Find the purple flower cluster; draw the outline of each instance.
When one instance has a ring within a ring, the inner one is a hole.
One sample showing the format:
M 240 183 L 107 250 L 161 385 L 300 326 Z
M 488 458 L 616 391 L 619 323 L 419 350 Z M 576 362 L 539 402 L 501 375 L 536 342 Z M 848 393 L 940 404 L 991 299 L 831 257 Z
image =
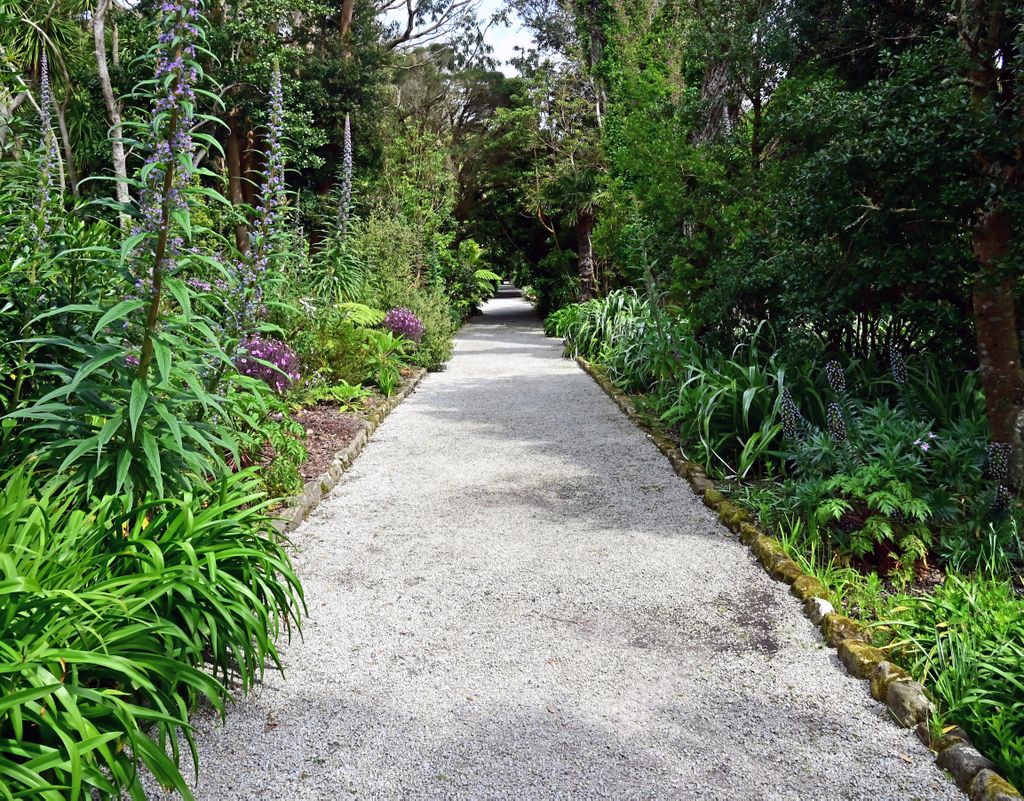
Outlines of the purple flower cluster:
M 408 308 L 397 307 L 390 310 L 385 317 L 384 326 L 397 336 L 402 336 L 414 342 L 420 342 L 424 332 L 424 326 L 420 319 Z
M 788 389 L 783 389 L 780 404 L 783 423 L 783 433 L 785 438 L 794 441 L 798 439 L 800 434 L 800 427 L 802 420 L 802 416 L 791 394 Z
M 338 223 L 340 232 L 344 234 L 346 230 L 351 208 L 352 196 L 353 164 L 352 138 L 351 133 L 350 116 L 345 115 L 343 154 L 342 177 L 339 206 Z
M 933 445 L 938 436 L 932 432 L 928 432 L 924 436 L 915 440 L 913 444 L 923 452 L 927 453 Z
M 164 226 L 170 225 L 176 213 L 188 213 L 187 190 L 193 171 L 191 167 L 195 147 L 191 134 L 196 99 L 193 86 L 198 79 L 195 40 L 200 36 L 198 0 L 165 0 L 159 10 L 155 82 L 157 88 L 152 110 L 150 137 L 151 150 L 143 170 L 145 181 L 140 193 L 141 219 L 133 232 L 147 234 L 139 256 L 140 265 L 136 268 L 135 291 L 140 296 L 148 293 L 155 269 L 172 269 L 185 243 L 180 235 L 168 235 L 163 264 L 158 264 L 153 249 L 157 236 Z M 173 169 L 170 188 L 164 196 L 165 175 Z
M 275 241 L 280 236 L 282 213 L 285 203 L 285 163 L 282 139 L 284 110 L 283 93 L 280 71 L 275 68 L 271 79 L 269 115 L 266 136 L 266 158 L 265 169 L 255 221 L 250 236 L 250 247 L 237 261 L 236 270 L 240 287 L 241 304 L 237 312 L 237 324 L 239 331 L 244 331 L 247 325 L 263 314 L 263 284 L 273 256 Z
M 896 384 L 903 385 L 907 383 L 909 379 L 904 355 L 901 349 L 895 345 L 889 347 L 889 356 L 892 375 Z
M 840 404 L 833 402 L 828 405 L 826 415 L 829 431 L 834 441 L 838 444 L 846 442 L 848 436 L 847 431 L 846 421 Z
M 827 363 L 825 369 L 827 378 L 829 385 L 833 392 L 840 395 L 846 393 L 846 385 L 845 374 L 841 366 L 838 362 L 833 360 Z
M 283 341 L 254 334 L 241 341 L 239 348 L 239 354 L 236 359 L 236 368 L 240 374 L 262 380 L 276 391 L 281 392 L 301 378 L 298 355 Z
M 48 235 L 51 228 L 51 207 L 55 197 L 59 197 L 63 188 L 59 180 L 60 167 L 61 165 L 57 139 L 52 126 L 51 109 L 54 105 L 49 73 L 47 56 L 44 50 L 41 59 L 40 88 L 40 125 L 44 154 L 41 169 L 41 190 L 42 236 Z

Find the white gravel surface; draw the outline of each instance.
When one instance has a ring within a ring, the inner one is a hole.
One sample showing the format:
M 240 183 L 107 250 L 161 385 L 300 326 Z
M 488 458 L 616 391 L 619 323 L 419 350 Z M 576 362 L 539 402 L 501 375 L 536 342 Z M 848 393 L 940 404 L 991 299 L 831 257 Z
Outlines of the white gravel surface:
M 196 796 L 205 801 L 232 799 L 444 798 L 963 799 L 915 737 L 893 725 L 862 683 L 846 675 L 783 585 L 773 582 L 696 498 L 647 439 L 573 362 L 560 358 L 561 343 L 545 338 L 525 301 L 507 298 L 489 302 L 485 316 L 464 328 L 448 370 L 432 375 L 388 419 L 327 501 L 294 536 L 295 560 L 311 607 L 301 638 L 283 647 L 286 676 L 275 675 L 230 711 L 226 724 L 199 716 L 202 777 Z

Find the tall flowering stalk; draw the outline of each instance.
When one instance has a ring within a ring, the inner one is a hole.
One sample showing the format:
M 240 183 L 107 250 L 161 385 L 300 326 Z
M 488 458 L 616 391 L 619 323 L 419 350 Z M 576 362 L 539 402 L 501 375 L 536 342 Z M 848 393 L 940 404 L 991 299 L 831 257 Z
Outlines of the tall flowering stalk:
M 339 231 L 343 236 L 346 231 L 351 209 L 352 197 L 353 163 L 353 155 L 350 117 L 346 113 L 344 129 L 343 159 L 338 218 Z
M 189 209 L 187 191 L 191 179 L 194 148 L 191 131 L 194 120 L 195 98 L 194 86 L 199 76 L 195 42 L 200 37 L 198 0 L 166 0 L 160 7 L 159 32 L 156 56 L 155 89 L 150 137 L 151 151 L 143 168 L 140 195 L 141 220 L 134 229 L 133 235 L 142 237 L 136 253 L 135 293 L 149 302 L 137 371 L 140 379 L 147 377 L 154 350 L 153 340 L 158 324 L 163 286 L 168 273 L 173 272 L 185 242 L 180 232 L 189 228 Z
M 247 328 L 263 313 L 263 286 L 274 255 L 275 245 L 281 234 L 281 225 L 286 201 L 285 178 L 285 159 L 282 139 L 284 108 L 280 70 L 276 66 L 271 79 L 269 113 L 266 136 L 265 170 L 256 217 L 250 236 L 250 248 L 239 256 L 236 266 L 241 298 L 236 321 L 239 336 L 243 336 Z
M 47 55 L 44 50 L 41 60 L 40 91 L 40 116 L 41 142 L 44 153 L 41 167 L 40 206 L 40 231 L 42 238 L 51 232 L 52 207 L 62 196 L 63 182 L 60 176 L 61 162 L 57 138 L 53 129 L 51 109 L 55 106 L 50 81 Z

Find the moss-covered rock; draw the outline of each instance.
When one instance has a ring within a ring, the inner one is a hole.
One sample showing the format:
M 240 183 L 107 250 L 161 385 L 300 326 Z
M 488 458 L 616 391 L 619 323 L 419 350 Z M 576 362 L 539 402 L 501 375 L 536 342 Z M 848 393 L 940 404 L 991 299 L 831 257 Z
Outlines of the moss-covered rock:
M 909 674 L 902 668 L 884 659 L 876 665 L 870 676 L 872 697 L 883 703 L 886 701 L 889 684 L 895 681 L 905 681 L 910 680 Z
M 804 604 L 804 612 L 815 625 L 820 626 L 827 616 L 834 613 L 834 609 L 831 603 L 826 599 L 819 597 L 813 597 L 806 600 Z
M 720 520 L 728 527 L 732 530 L 737 531 L 741 523 L 746 520 L 747 514 L 743 509 L 728 501 L 724 501 L 719 504 L 717 509 Z
M 857 678 L 867 678 L 871 676 L 877 665 L 885 660 L 885 654 L 880 650 L 862 641 L 854 640 L 845 640 L 840 643 L 837 650 L 840 659 L 846 667 L 849 673 Z
M 1022 797 L 1021 793 L 1006 780 L 990 769 L 981 769 L 974 778 L 970 785 L 969 794 L 971 801 L 1020 801 Z
M 797 580 L 805 575 L 802 568 L 794 561 L 788 558 L 784 558 L 775 562 L 770 569 L 770 573 L 773 579 L 786 583 L 788 585 L 794 584 Z
M 691 486 L 696 493 L 702 497 L 709 491 L 714 490 L 714 483 L 701 471 L 692 471 L 689 480 Z
M 895 719 L 904 727 L 911 728 L 930 719 L 933 711 L 933 706 L 925 693 L 924 688 L 921 684 L 915 681 L 894 681 L 888 685 L 886 695 L 886 703 Z
M 747 521 L 740 524 L 739 533 L 740 541 L 747 546 L 751 545 L 763 532 L 753 523 Z
M 866 642 L 870 639 L 861 626 L 849 618 L 838 614 L 833 613 L 825 616 L 821 626 L 826 641 L 830 646 L 835 647 L 845 640 L 856 640 Z
M 792 594 L 804 601 L 814 598 L 826 598 L 828 594 L 827 590 L 823 583 L 815 577 L 804 574 L 797 578 L 793 581 L 791 590 Z
M 709 507 L 715 509 L 725 501 L 725 496 L 713 487 L 704 491 L 704 503 Z
M 763 566 L 770 571 L 779 562 L 788 558 L 780 543 L 776 540 L 766 535 L 761 535 L 753 542 L 752 549 L 755 555 Z
M 948 771 L 962 791 L 968 792 L 972 789 L 973 783 L 980 772 L 987 769 L 991 774 L 995 766 L 992 762 L 971 746 L 961 743 L 952 746 L 941 751 L 936 760 L 936 764 L 944 770 Z

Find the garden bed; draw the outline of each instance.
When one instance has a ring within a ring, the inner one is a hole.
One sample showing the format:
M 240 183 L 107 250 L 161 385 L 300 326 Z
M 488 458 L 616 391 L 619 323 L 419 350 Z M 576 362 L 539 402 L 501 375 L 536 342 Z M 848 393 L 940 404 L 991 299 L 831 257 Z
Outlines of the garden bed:
M 888 596 L 888 604 L 880 598 L 874 607 L 859 607 L 834 591 L 832 581 L 817 560 L 792 541 L 774 539 L 763 526 L 754 505 L 743 502 L 739 492 L 747 485 L 740 481 L 727 481 L 718 485 L 707 476 L 704 467 L 686 458 L 676 435 L 662 423 L 644 412 L 645 395 L 625 392 L 610 380 L 602 369 L 577 356 L 580 366 L 606 391 L 634 423 L 648 431 L 657 447 L 672 463 L 675 470 L 734 533 L 738 535 L 773 578 L 789 585 L 794 595 L 803 601 L 807 616 L 820 627 L 826 643 L 837 650 L 840 659 L 852 676 L 870 681 L 870 695 L 888 706 L 894 721 L 907 728 L 914 728 L 919 738 L 937 754 L 937 764 L 952 775 L 959 787 L 972 798 L 984 801 L 1011 801 L 1022 797 L 996 770 L 1020 771 L 1012 752 L 1014 732 L 1008 732 L 996 751 L 990 751 L 995 763 L 975 749 L 970 734 L 942 717 L 940 727 L 935 722 L 941 710 L 930 700 L 935 691 L 916 682 L 903 666 L 911 667 L 900 655 L 897 633 L 881 619 L 883 609 L 890 614 L 907 610 L 897 603 L 916 597 L 931 599 L 934 592 L 935 630 L 953 628 L 971 618 L 992 625 L 987 619 L 1003 608 L 971 584 L 954 577 L 950 579 L 950 593 L 944 593 L 940 570 L 925 567 L 908 586 L 897 588 L 882 581 L 875 589 L 878 596 Z M 989 732 L 979 732 L 989 748 L 997 745 Z M 985 691 L 979 687 L 974 692 L 983 702 Z M 1014 676 L 1000 674 L 1008 684 L 1015 681 Z M 910 626 L 928 623 L 923 618 Z M 990 593 L 995 584 L 985 587 Z

